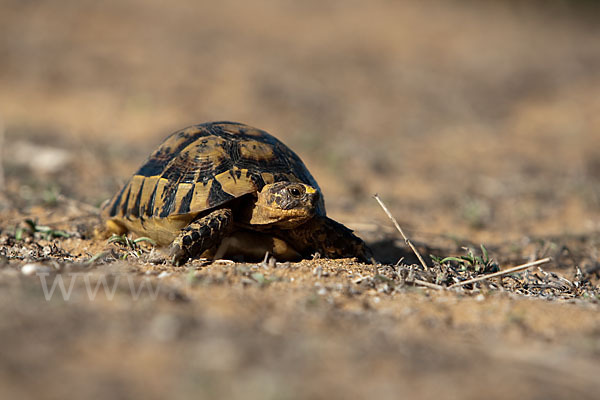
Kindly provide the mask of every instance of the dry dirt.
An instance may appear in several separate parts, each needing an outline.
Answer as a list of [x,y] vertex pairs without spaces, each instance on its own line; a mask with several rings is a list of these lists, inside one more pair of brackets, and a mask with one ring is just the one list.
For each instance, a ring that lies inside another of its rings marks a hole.
[[[187,0],[171,5],[158,0],[62,1],[0,0],[0,384],[3,398],[221,398],[225,399],[418,398],[598,398],[600,358],[600,95],[599,9],[592,2],[354,1],[222,1],[203,5]],[[98,205],[111,196],[168,133],[188,125],[214,120],[238,120],[274,133],[300,155],[323,188],[329,215],[354,229],[374,250],[377,265],[318,259],[294,263],[268,262],[255,264],[196,260],[178,269],[167,264],[163,251],[143,242],[131,247],[94,236]],[[552,262],[520,274],[449,290],[419,286],[414,278],[444,287],[482,272],[479,265],[436,264],[431,257],[462,256],[468,246],[479,256],[482,243],[501,269],[549,256]],[[428,262],[430,270],[424,272],[371,195],[379,193]]]

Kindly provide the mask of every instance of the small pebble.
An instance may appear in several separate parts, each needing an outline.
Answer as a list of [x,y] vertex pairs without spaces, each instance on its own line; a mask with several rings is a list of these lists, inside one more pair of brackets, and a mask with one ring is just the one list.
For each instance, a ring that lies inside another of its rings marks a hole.
[[162,271],[157,277],[159,278],[163,278],[167,277],[171,275],[171,273],[166,271]]
[[43,273],[47,273],[51,272],[51,268],[48,267],[44,265],[40,264],[30,263],[32,264],[26,264],[21,268],[21,272],[23,275],[30,276],[36,274]]

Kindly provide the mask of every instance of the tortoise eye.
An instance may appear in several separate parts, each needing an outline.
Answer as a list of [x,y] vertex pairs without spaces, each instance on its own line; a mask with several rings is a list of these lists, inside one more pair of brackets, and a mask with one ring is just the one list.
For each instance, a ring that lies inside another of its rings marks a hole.
[[293,187],[289,189],[289,190],[292,196],[297,197],[299,197],[303,194],[302,193],[300,189],[296,187]]

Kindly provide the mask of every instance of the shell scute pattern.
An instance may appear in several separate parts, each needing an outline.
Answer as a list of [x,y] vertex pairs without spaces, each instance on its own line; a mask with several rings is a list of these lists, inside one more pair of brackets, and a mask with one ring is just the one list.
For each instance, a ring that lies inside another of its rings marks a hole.
[[[165,241],[173,239],[171,234],[186,225],[203,212],[214,208],[243,195],[260,191],[265,184],[281,181],[291,181],[302,182],[319,189],[316,182],[297,155],[277,139],[264,131],[241,124],[225,122],[218,122],[192,126],[176,132],[166,138],[123,188],[118,192],[104,209],[105,216],[129,230],[140,232],[150,229],[164,231]],[[320,204],[318,214],[325,215],[324,205]]]

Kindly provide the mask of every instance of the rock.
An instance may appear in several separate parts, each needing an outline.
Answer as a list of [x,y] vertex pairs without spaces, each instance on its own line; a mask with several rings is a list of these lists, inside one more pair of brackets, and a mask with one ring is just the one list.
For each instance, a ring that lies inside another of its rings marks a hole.
[[73,158],[69,151],[62,149],[48,146],[44,146],[28,142],[21,141],[14,144],[11,152],[13,160],[22,165],[26,165],[29,168],[39,173],[46,174],[56,173],[66,168]]
[[42,273],[46,274],[51,272],[53,270],[49,267],[38,263],[32,263],[28,264],[25,264],[21,269],[21,273],[24,275],[28,276],[35,275],[41,273]]

